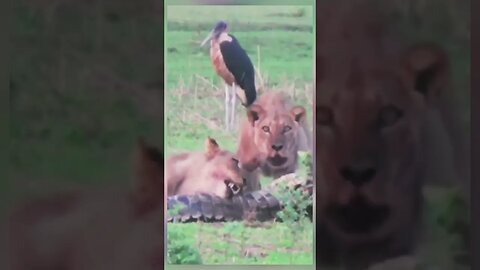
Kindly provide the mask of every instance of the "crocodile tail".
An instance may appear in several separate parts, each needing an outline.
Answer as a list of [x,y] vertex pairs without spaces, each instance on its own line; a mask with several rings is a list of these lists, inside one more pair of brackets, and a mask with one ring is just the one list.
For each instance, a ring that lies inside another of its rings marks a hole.
[[243,207],[240,201],[234,197],[234,198],[230,200],[212,194],[206,194],[185,195],[179,195],[168,197],[167,202],[168,215],[167,222],[181,222],[183,223],[200,221],[207,222],[216,222],[227,221],[242,220]]
[[274,220],[276,216],[276,213],[282,209],[282,203],[270,193],[266,191],[260,190],[232,197],[231,199],[225,199],[212,194],[178,195],[167,198],[168,222],[194,222],[198,221],[209,222],[236,221],[240,221],[246,219],[252,219],[260,221]]

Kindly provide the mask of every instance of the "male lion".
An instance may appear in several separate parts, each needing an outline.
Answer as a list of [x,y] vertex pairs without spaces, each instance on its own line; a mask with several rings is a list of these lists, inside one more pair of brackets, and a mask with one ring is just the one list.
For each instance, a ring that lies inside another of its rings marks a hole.
[[166,169],[167,192],[168,196],[201,193],[211,193],[224,198],[230,197],[242,191],[245,180],[241,177],[238,161],[231,152],[221,149],[214,139],[208,138],[206,141],[206,152],[195,152],[178,154],[171,157],[167,160]]
[[374,263],[413,252],[421,214],[422,194],[425,173],[424,125],[428,110],[437,106],[448,85],[448,63],[446,53],[436,45],[421,43],[405,47],[395,37],[395,31],[390,28],[381,7],[364,0],[365,6],[353,1],[343,5],[327,4],[318,6],[317,67],[316,124],[317,151],[316,160],[318,222],[317,239],[320,248],[316,250],[324,260],[339,260],[349,269],[364,269]]
[[262,95],[247,111],[247,118],[243,123],[241,129],[237,153],[242,169],[247,177],[247,190],[258,190],[260,187],[256,174],[256,170],[260,169],[264,175],[277,178],[283,175],[295,172],[297,168],[298,151],[310,151],[312,142],[310,133],[307,122],[306,111],[302,106],[292,106],[290,102],[283,93],[276,91],[269,91]]

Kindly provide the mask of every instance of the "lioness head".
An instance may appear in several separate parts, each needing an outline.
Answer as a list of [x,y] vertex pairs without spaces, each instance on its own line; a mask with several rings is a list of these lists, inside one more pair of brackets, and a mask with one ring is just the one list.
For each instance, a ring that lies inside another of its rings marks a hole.
[[237,158],[229,151],[221,149],[216,141],[209,137],[206,141],[206,150],[204,154],[206,161],[202,168],[198,168],[198,181],[205,181],[209,186],[210,193],[213,193],[221,197],[228,198],[233,196],[242,192],[245,181],[240,173],[239,162]]
[[272,174],[275,176],[275,171],[280,171],[290,167],[296,167],[297,155],[299,149],[298,140],[299,135],[298,133],[301,128],[300,123],[306,119],[306,110],[300,106],[293,107],[289,110],[275,109],[267,110],[257,104],[253,104],[247,112],[248,120],[253,127],[252,138],[260,156],[258,159],[264,161],[263,168],[267,175]]
[[421,44],[404,50],[393,44],[381,39],[381,26],[368,22],[362,26],[347,28],[342,25],[324,34],[319,41],[317,73],[316,117],[318,202],[328,228],[338,237],[349,243],[385,239],[393,232],[408,228],[417,221],[421,197],[422,173],[423,168],[421,134],[423,119],[428,105],[433,102],[444,84],[447,72],[447,59],[442,50],[432,45]]

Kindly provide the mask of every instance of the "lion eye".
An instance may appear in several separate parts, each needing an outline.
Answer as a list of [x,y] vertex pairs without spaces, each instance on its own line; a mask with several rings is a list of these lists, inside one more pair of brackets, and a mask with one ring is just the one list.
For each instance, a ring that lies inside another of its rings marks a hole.
[[269,133],[270,132],[270,128],[267,126],[263,126],[262,129],[264,132]]
[[316,108],[316,120],[317,124],[325,126],[329,126],[333,125],[334,119],[332,110],[329,108],[320,106]]
[[239,160],[235,158],[232,158],[232,160],[236,167],[237,166],[238,168]]
[[379,123],[380,127],[388,127],[394,125],[397,121],[401,119],[403,115],[403,112],[399,109],[393,105],[389,105],[389,106],[384,107],[380,110],[379,117]]
[[283,131],[284,133],[289,131],[293,128],[292,127],[287,125],[288,126],[284,126]]

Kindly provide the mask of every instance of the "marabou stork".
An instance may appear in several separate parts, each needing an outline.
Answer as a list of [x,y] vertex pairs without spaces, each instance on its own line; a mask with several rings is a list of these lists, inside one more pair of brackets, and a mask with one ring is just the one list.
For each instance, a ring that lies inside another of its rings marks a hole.
[[203,46],[210,40],[210,55],[212,62],[217,74],[222,77],[226,84],[225,93],[225,119],[227,130],[230,130],[234,123],[235,115],[236,98],[239,97],[243,106],[248,107],[256,100],[255,73],[253,65],[245,50],[240,45],[237,39],[232,35],[227,32],[227,22],[221,21],[216,24],[214,28],[200,45]]

